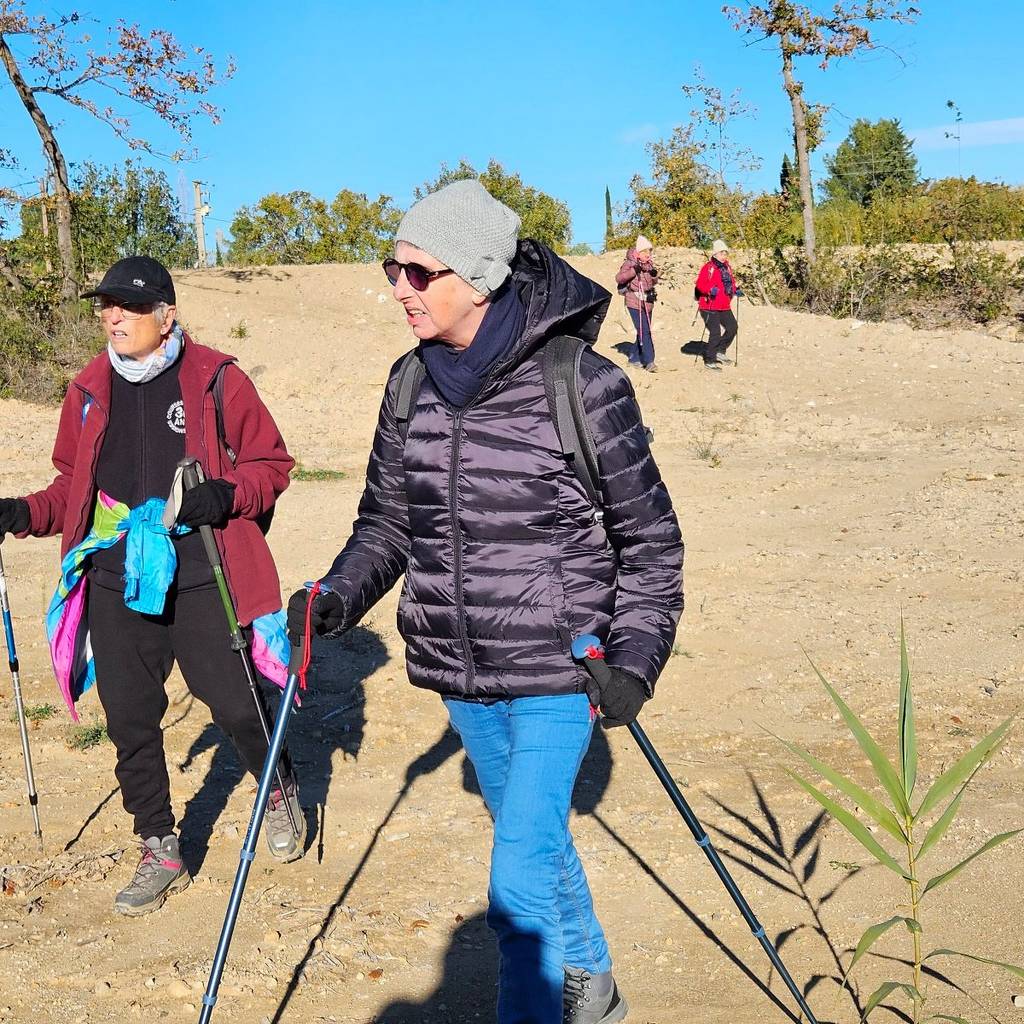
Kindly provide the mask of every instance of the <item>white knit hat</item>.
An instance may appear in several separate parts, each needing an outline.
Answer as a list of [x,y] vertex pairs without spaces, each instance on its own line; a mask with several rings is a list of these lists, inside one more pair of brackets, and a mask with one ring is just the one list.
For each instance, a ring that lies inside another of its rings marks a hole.
[[713,256],[721,252],[728,252],[729,248],[725,241],[718,239],[713,242],[711,249],[711,255]]
[[510,264],[515,256],[521,220],[515,212],[491,196],[478,179],[457,180],[418,201],[403,216],[396,234],[396,242],[404,241],[428,253],[449,267],[481,294],[487,295],[499,288],[511,274]]
[[634,248],[636,252],[647,250],[652,250],[653,246],[652,242],[642,234],[637,236]]

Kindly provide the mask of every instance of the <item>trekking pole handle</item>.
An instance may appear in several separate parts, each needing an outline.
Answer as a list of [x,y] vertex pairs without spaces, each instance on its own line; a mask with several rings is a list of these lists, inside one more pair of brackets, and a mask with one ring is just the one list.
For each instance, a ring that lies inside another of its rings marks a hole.
[[574,659],[582,662],[600,687],[605,685],[610,681],[611,671],[604,659],[604,646],[598,637],[592,634],[583,634],[573,640],[571,649]]
[[[195,458],[187,458],[178,463],[179,467],[182,471],[182,481],[185,491],[190,490],[204,482],[204,476],[201,464]],[[209,525],[204,525],[198,528],[209,560],[213,569],[222,568],[221,558],[212,529]]]

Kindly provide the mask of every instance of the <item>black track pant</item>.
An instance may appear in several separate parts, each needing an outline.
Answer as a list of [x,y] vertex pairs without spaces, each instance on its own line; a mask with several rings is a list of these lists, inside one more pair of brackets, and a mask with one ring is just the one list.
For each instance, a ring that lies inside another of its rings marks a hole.
[[705,362],[711,362],[717,359],[719,355],[724,355],[729,346],[735,338],[738,330],[738,323],[731,309],[721,310],[701,311],[701,315],[708,329],[708,339],[704,358]]
[[[143,839],[166,836],[174,830],[161,722],[168,705],[164,684],[176,659],[191,693],[209,707],[214,721],[233,744],[245,769],[259,777],[268,748],[238,653],[231,649],[223,607],[215,587],[169,594],[164,613],[159,617],[142,615],[126,608],[122,593],[92,584],[88,596],[88,621],[95,662],[98,694],[106,716],[108,733],[117,753],[115,772],[126,812],[134,816],[135,832]],[[291,773],[285,753],[282,765],[286,776]]]

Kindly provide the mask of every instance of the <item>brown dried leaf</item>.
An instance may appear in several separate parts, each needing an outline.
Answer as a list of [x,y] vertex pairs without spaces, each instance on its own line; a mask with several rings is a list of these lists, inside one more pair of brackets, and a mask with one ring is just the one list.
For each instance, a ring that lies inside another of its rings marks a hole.
[[381,979],[384,973],[384,969],[380,968],[372,969],[368,974],[369,978],[376,981]]
[[414,930],[428,928],[429,926],[429,922],[423,919],[416,919],[410,924],[410,928]]

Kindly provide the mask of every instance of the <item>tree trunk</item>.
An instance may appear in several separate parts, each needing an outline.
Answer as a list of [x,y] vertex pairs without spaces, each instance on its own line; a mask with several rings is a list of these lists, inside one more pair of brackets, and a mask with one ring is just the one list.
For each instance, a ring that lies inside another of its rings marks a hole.
[[791,102],[797,157],[800,193],[804,230],[804,245],[808,267],[813,268],[815,260],[815,231],[813,213],[813,197],[809,161],[806,115],[802,85],[794,79],[792,65],[792,55],[788,49],[788,38],[784,35],[781,40],[784,87]]
[[0,58],[23,104],[31,117],[42,142],[44,151],[54,175],[57,245],[61,263],[61,298],[66,303],[72,303],[78,299],[78,285],[75,277],[72,238],[71,207],[71,194],[66,163],[50,124],[25,80],[4,37],[0,34]]

